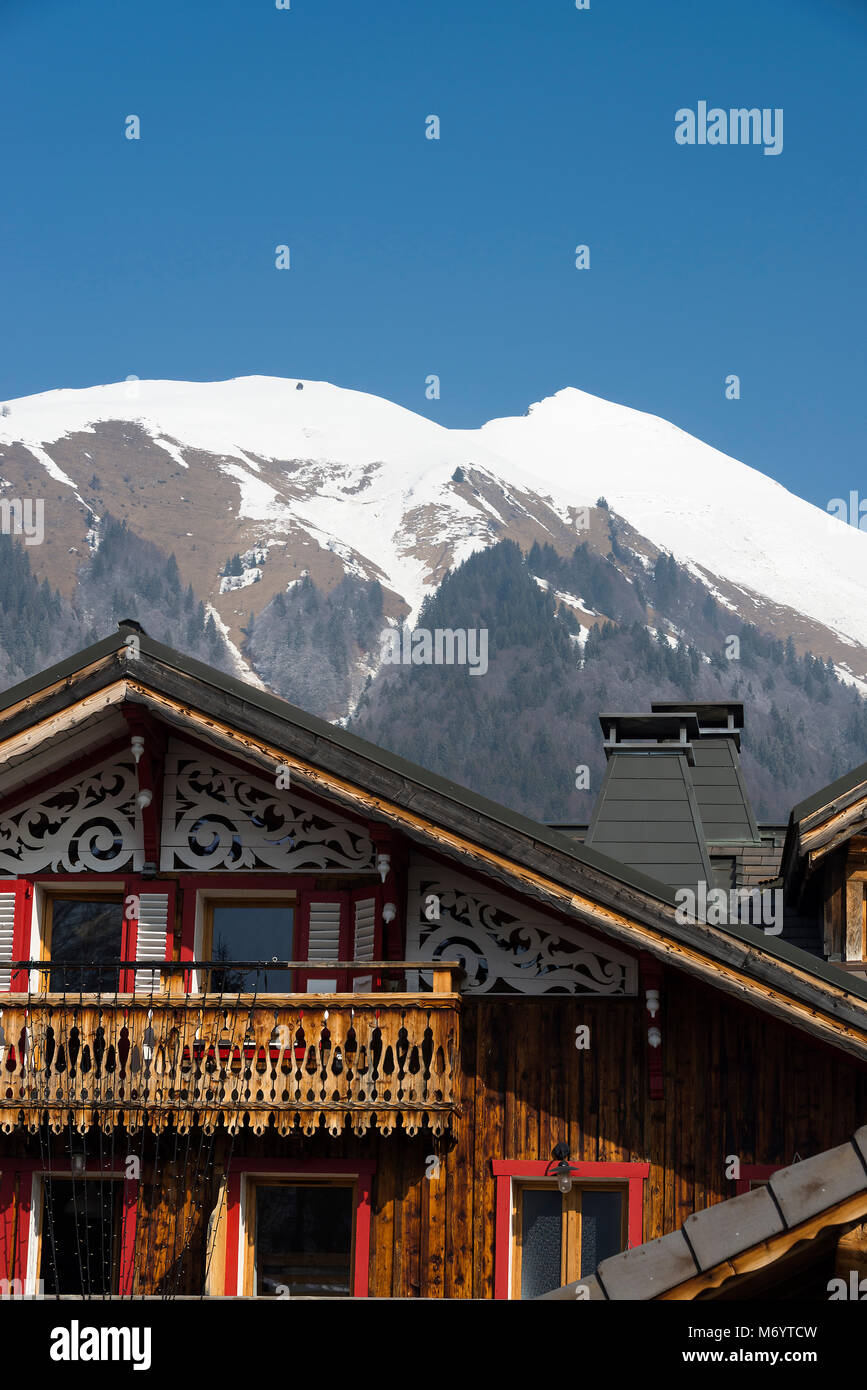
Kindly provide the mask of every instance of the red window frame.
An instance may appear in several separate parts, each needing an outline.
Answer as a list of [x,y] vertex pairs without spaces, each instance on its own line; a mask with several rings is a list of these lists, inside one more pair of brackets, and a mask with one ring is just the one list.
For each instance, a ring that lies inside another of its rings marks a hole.
[[[495,1269],[495,1300],[509,1300],[510,1294],[513,1242],[512,1215],[512,1184],[514,1180],[537,1180],[550,1176],[551,1162],[537,1161],[491,1160],[496,1183]],[[644,1183],[651,1172],[649,1163],[587,1162],[570,1162],[573,1181],[595,1181],[609,1183],[623,1183],[627,1189],[627,1239],[629,1248],[642,1244]]]
[[[34,1295],[37,1288],[27,1289],[28,1261],[32,1225],[34,1218],[33,1202],[34,1178],[51,1177],[70,1179],[75,1177],[68,1163],[52,1162],[46,1171],[40,1161],[16,1157],[4,1163],[0,1175],[0,1278],[19,1279],[26,1295]],[[112,1165],[100,1164],[97,1159],[87,1159],[85,1165],[85,1172],[123,1182],[122,1217],[118,1279],[118,1296],[133,1297],[135,1272],[135,1252],[138,1217],[139,1178],[128,1177],[125,1163],[117,1161]],[[38,1268],[34,1275],[34,1282],[39,1280]],[[17,1202],[15,1196],[16,1178],[18,1189]]]
[[[283,892],[291,893],[295,902],[297,920],[300,897],[312,881],[306,876],[286,874],[240,873],[232,871],[217,871],[208,873],[184,875],[181,884],[183,894],[180,957],[181,962],[192,962],[197,958],[196,945],[196,919],[200,897],[206,901],[210,890],[229,890],[241,897],[250,889],[268,892],[275,896]],[[190,968],[184,972],[184,992],[192,994],[193,972]],[[298,923],[296,919],[294,930],[295,951],[298,939]]]
[[785,1165],[779,1164],[770,1165],[766,1164],[740,1164],[740,1176],[735,1180],[736,1186],[736,1195],[743,1195],[751,1190],[751,1182],[756,1181],[767,1181]]
[[227,1196],[224,1286],[224,1296],[242,1297],[244,1273],[241,1244],[243,1235],[242,1220],[242,1180],[251,1178],[258,1180],[296,1178],[300,1180],[344,1176],[356,1178],[356,1193],[353,1267],[351,1297],[368,1298],[369,1278],[372,1179],[376,1170],[376,1162],[372,1160],[267,1160],[259,1158],[232,1160],[227,1185]]

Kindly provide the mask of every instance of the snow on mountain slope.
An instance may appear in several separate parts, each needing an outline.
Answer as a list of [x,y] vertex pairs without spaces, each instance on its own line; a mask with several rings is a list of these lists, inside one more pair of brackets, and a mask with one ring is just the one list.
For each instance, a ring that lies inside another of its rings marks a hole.
[[[261,527],[264,544],[310,545],[333,553],[348,572],[380,577],[416,611],[424,593],[466,555],[509,534],[526,543],[540,536],[565,545],[576,507],[593,504],[600,494],[642,536],[700,572],[711,587],[725,580],[727,604],[747,590],[752,610],[783,605],[834,632],[841,642],[867,648],[867,534],[836,521],[755,470],[723,454],[663,420],[568,388],[531,407],[527,416],[492,420],[477,430],[450,430],[386,400],[321,382],[251,377],[213,383],[134,381],[80,390],[58,390],[10,402],[0,420],[0,470],[5,447],[22,445],[56,483],[64,483],[92,507],[86,480],[92,471],[86,446],[77,468],[66,441],[101,429],[100,422],[133,421],[184,471],[178,516],[191,497],[194,516],[215,468],[232,490],[235,523]],[[210,600],[227,616],[237,594],[221,596],[216,566]],[[179,562],[195,521],[166,538],[177,549]],[[264,601],[270,587],[246,586],[246,602]],[[143,454],[142,473],[155,465]],[[130,515],[133,527],[148,519]]]
[[[457,467],[470,465],[489,474],[502,494],[504,471],[530,492],[534,484],[515,463],[505,467],[477,438],[468,457],[466,442],[447,429],[385,399],[319,382],[252,377],[216,383],[136,381],[79,390],[56,390],[8,403],[9,416],[0,417],[0,446],[20,443],[47,468],[58,469],[47,450],[61,438],[93,431],[101,422],[132,421],[189,471],[191,450],[212,456],[220,472],[238,485],[237,520],[268,523],[272,534],[284,534],[290,525],[300,526],[320,544],[338,554],[349,572],[381,577],[417,611],[424,594],[442,574],[433,572],[429,557],[449,543],[448,567],[498,538],[506,523],[495,507],[465,496],[450,482]],[[513,510],[522,505],[506,490]]]
[[491,450],[533,472],[540,490],[550,489],[554,497],[587,504],[603,493],[613,510],[623,516],[644,536],[677,558],[813,618],[846,640],[867,644],[867,534],[819,510],[758,471],[726,455],[662,419],[567,388],[531,407],[527,416],[491,420],[476,433]]

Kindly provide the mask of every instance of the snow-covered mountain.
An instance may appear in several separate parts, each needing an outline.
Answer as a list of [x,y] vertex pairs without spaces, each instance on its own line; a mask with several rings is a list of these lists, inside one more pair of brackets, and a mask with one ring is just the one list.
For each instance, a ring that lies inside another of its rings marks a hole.
[[[74,593],[77,569],[99,540],[100,517],[125,517],[134,532],[176,555],[181,576],[216,613],[239,649],[250,618],[307,572],[326,590],[346,573],[383,584],[389,614],[416,613],[424,596],[467,555],[509,536],[526,549],[535,539],[567,555],[582,539],[603,554],[610,549],[610,514],[595,505],[601,493],[623,524],[618,539],[652,564],[660,550],[668,551],[738,615],[821,656],[860,681],[867,681],[867,534],[826,515],[757,471],[721,453],[666,421],[568,388],[542,401],[521,417],[492,420],[477,430],[450,430],[386,400],[321,382],[252,377],[216,383],[132,381],[80,390],[58,390],[7,402],[0,417],[2,497],[45,498],[45,541],[28,549],[32,567],[68,595]],[[235,554],[234,573],[223,573]]]

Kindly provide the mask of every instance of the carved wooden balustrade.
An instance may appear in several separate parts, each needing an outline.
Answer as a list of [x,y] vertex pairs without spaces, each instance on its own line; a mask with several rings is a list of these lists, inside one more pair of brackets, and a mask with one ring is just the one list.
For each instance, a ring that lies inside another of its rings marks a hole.
[[[350,1123],[354,1133],[366,1133],[375,1119],[376,1131],[388,1135],[399,1122],[412,1135],[426,1123],[434,1134],[443,1133],[458,1110],[460,996],[453,991],[454,964],[421,967],[434,989],[423,993],[259,994],[255,993],[137,994],[33,991],[0,996],[0,1130],[9,1133],[20,1124],[35,1133],[45,1121],[54,1132],[85,1131],[95,1122],[108,1131],[120,1123],[133,1133],[145,1122],[157,1132],[171,1120],[181,1134],[195,1123],[210,1133],[221,1119],[231,1133],[246,1123],[258,1134],[273,1124],[282,1135],[297,1129],[310,1136],[323,1125],[335,1136]],[[418,963],[317,962],[317,968],[370,977],[420,969]],[[299,969],[299,963],[271,964],[266,970]],[[162,974],[180,968],[153,963]]]

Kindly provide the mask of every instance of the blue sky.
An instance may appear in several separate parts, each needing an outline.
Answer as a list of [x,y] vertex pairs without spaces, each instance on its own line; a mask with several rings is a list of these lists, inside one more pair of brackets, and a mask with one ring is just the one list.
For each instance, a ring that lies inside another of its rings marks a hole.
[[[255,373],[321,378],[383,395],[449,425],[474,426],[570,385],[665,416],[818,503],[867,487],[864,338],[867,223],[864,181],[866,0],[593,1],[586,12],[569,0],[292,0],[289,12],[266,0],[150,0],[144,5],[105,0],[0,0],[2,168],[0,398],[140,376],[208,380]],[[784,108],[784,148],[776,157],[756,147],[686,147],[674,142],[675,110],[715,105]],[[276,245],[291,246],[291,270],[275,270]],[[590,270],[575,270],[574,247],[590,245]],[[440,117],[440,141],[425,140],[425,117]],[[123,136],[129,114],[141,117],[141,140]],[[729,373],[740,376],[741,399],[724,398]],[[425,378],[441,378],[440,400],[425,399]]]

